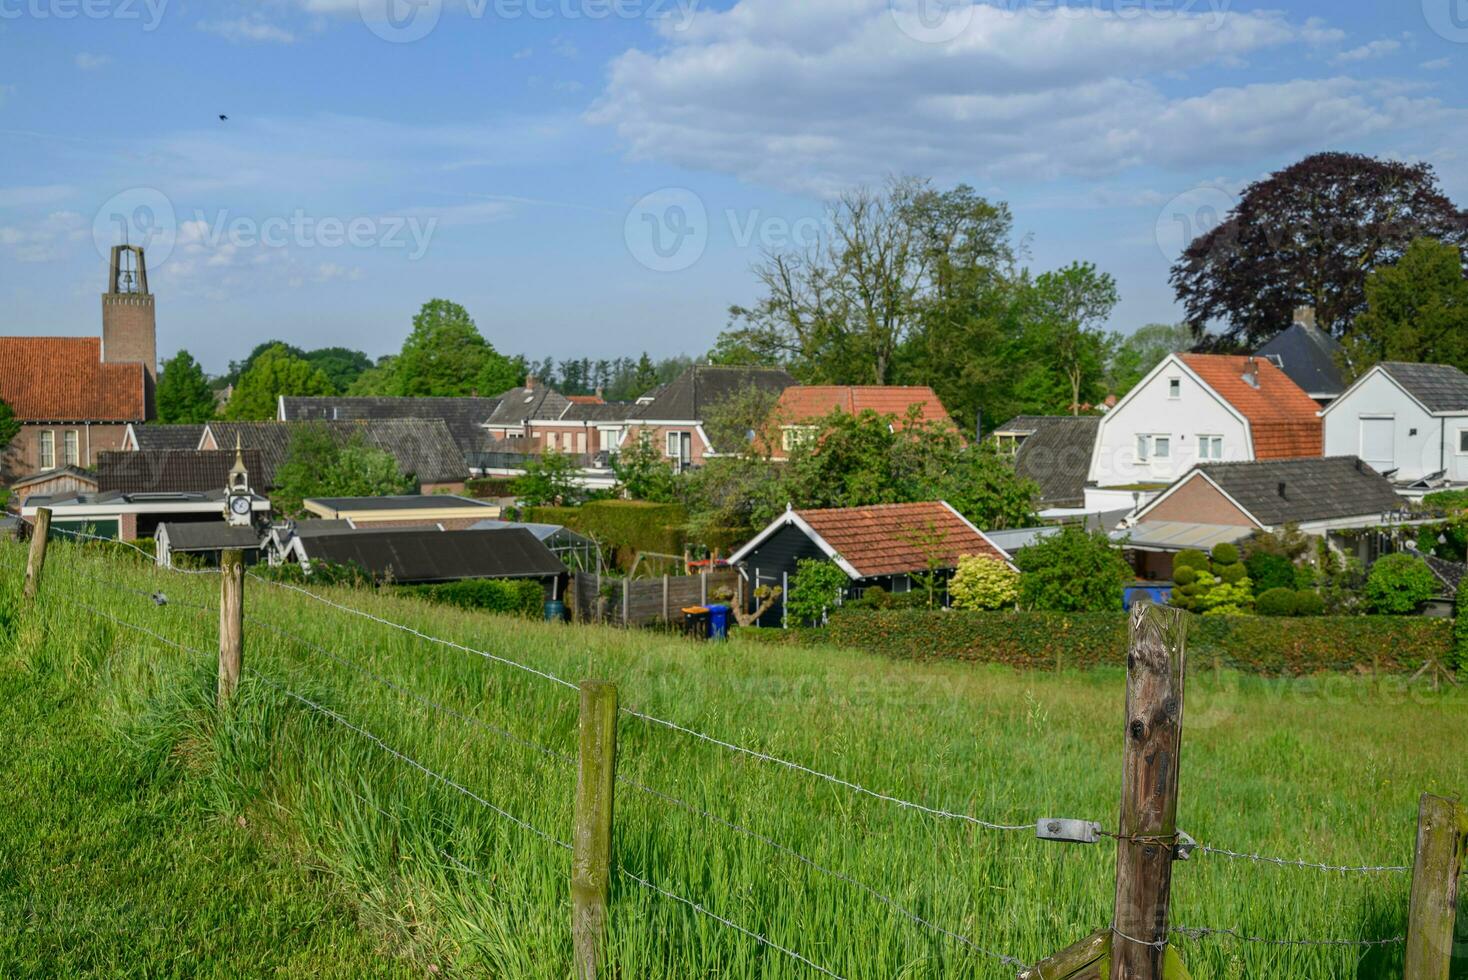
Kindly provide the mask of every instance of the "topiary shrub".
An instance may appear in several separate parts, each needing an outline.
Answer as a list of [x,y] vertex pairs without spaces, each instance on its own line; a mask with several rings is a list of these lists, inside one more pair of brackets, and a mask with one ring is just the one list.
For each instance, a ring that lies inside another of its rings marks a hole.
[[1019,599],[1019,575],[1004,562],[987,556],[964,555],[960,557],[957,568],[948,586],[954,609],[975,610],[994,610],[1013,607]]
[[1191,566],[1175,567],[1173,577],[1175,584],[1182,587],[1190,586],[1196,582],[1198,578],[1198,570]]
[[1319,616],[1324,614],[1324,601],[1320,594],[1312,590],[1298,590],[1294,594],[1294,616]]
[[1439,592],[1438,581],[1424,561],[1416,556],[1401,553],[1384,556],[1373,565],[1367,579],[1365,591],[1368,608],[1374,613],[1390,615],[1404,615],[1413,613],[1427,600]]
[[1277,587],[1265,591],[1257,597],[1255,605],[1256,612],[1263,616],[1288,616],[1295,615],[1296,605],[1296,593],[1289,589],[1281,587]]
[[1215,570],[1223,582],[1230,585],[1236,585],[1244,581],[1248,578],[1247,568],[1242,564],[1236,563],[1222,565]]
[[1209,569],[1209,560],[1207,554],[1199,550],[1187,549],[1178,553],[1174,559],[1174,568],[1190,567],[1201,570]]
[[1232,565],[1239,562],[1239,550],[1235,544],[1224,542],[1214,546],[1211,552],[1212,561],[1216,565]]
[[1279,555],[1261,552],[1250,556],[1245,562],[1248,576],[1254,584],[1256,592],[1262,597],[1263,593],[1275,588],[1295,589],[1295,567],[1289,559]]
[[1068,526],[1059,533],[1046,537],[1014,554],[1014,562],[1022,574],[1020,584],[1021,602],[1025,609],[1060,612],[1122,610],[1124,585],[1134,579],[1134,574],[1121,552],[1104,532],[1089,533],[1075,526]]

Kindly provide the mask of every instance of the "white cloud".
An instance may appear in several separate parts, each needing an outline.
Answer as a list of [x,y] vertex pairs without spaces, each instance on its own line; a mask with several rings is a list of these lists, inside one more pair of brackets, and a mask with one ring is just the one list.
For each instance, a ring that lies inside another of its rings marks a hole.
[[558,56],[569,59],[575,59],[579,54],[579,50],[576,44],[563,36],[557,36],[551,40],[551,51]]
[[512,56],[512,59],[517,61],[529,59],[533,56],[533,49],[529,48],[525,48],[516,51]]
[[1301,37],[1308,45],[1319,46],[1337,44],[1345,40],[1346,35],[1344,31],[1336,28],[1329,27],[1325,21],[1317,17],[1312,17],[1307,19],[1301,29]]
[[51,262],[64,258],[77,243],[87,240],[90,236],[90,226],[81,214],[71,211],[57,211],[28,226],[0,226],[0,247],[9,250],[17,261],[29,263]]
[[93,71],[98,70],[110,64],[112,60],[110,56],[81,52],[75,55],[74,62],[77,68],[83,71]]
[[236,42],[269,43],[291,44],[296,40],[296,35],[290,31],[256,18],[238,18],[238,19],[219,21],[202,21],[197,24],[199,30]]
[[1448,69],[1452,64],[1451,58],[1446,57],[1428,61],[1421,63],[1420,67],[1425,70],[1436,71]]
[[1336,63],[1344,64],[1371,60],[1392,54],[1400,50],[1402,46],[1401,42],[1393,39],[1379,39],[1349,50],[1337,54],[1332,60]]
[[18,208],[50,205],[73,196],[76,190],[68,185],[55,184],[51,185],[26,185],[7,187],[0,187],[0,208]]
[[[1287,62],[1290,47],[1334,42],[1337,33],[1318,21],[1295,26],[1277,14],[1212,13],[1124,16],[1082,6],[1049,16],[975,4],[954,27],[926,44],[901,30],[886,0],[741,0],[725,12],[705,10],[683,31],[663,29],[657,51],[630,50],[612,62],[606,87],[588,115],[592,121],[613,126],[633,156],[724,173],[786,189],[820,194],[896,172],[916,172],[944,179],[1090,177],[1131,167],[1234,163],[1350,141],[1400,124],[1407,117],[1385,110],[1392,93],[1345,78],[1299,79],[1239,87],[1191,88],[1188,98],[1167,95],[1174,74],[1233,64],[1261,52]],[[1397,109],[1415,110],[1420,104],[1400,101]]]

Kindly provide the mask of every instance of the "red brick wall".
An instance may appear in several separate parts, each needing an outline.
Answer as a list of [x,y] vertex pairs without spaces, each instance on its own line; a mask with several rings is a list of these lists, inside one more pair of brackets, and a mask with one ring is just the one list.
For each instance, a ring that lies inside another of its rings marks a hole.
[[0,481],[8,483],[40,472],[40,453],[41,433],[48,430],[55,433],[55,467],[67,465],[65,455],[65,431],[77,432],[78,466],[89,468],[95,465],[97,452],[121,449],[127,426],[109,424],[88,426],[76,424],[44,425],[25,424],[17,437],[0,457]]
[[1253,527],[1254,523],[1211,484],[1200,477],[1195,476],[1147,513],[1143,519],[1147,521],[1172,521],[1233,526]]
[[666,458],[667,445],[667,433],[672,432],[688,433],[690,437],[690,465],[701,465],[705,460],[707,453],[703,440],[694,426],[640,426],[634,425],[630,427],[621,448],[626,449],[636,446],[643,433],[645,433],[656,452]]

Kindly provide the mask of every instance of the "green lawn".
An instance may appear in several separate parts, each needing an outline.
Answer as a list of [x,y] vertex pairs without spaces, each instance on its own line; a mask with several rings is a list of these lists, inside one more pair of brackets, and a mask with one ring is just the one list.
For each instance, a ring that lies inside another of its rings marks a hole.
[[[252,580],[247,590],[247,674],[236,709],[223,715],[210,707],[217,616],[182,603],[212,604],[218,584],[54,545],[39,612],[17,629],[4,676],[6,833],[0,902],[38,907],[31,930],[0,937],[0,975],[91,970],[99,975],[390,974],[402,961],[467,975],[560,978],[569,974],[568,853],[517,823],[569,841],[573,770],[558,755],[575,751],[576,692],[472,653],[436,645]],[[1032,962],[1110,922],[1114,848],[1050,844],[918,812],[624,715],[618,772],[699,812],[622,783],[613,856],[620,867],[845,977],[1008,977],[1014,969],[973,946]],[[699,647],[671,637],[490,618],[386,596],[331,591],[336,600],[572,680],[603,676],[618,682],[624,705],[928,806],[1013,825],[1057,815],[1114,823],[1118,805],[1123,691],[1120,671],[1029,673],[969,664],[896,662],[855,652],[742,643]],[[1468,698],[1361,677],[1280,683],[1207,670],[1189,678],[1180,823],[1201,842],[1329,864],[1410,864],[1418,794],[1468,789]],[[1323,873],[1199,855],[1176,870],[1174,922],[1276,939],[1383,940],[1404,931],[1408,876]],[[614,880],[609,957],[623,978],[811,977],[814,969],[625,876]],[[1195,978],[1400,976],[1400,948],[1286,947],[1211,938],[1178,942]],[[473,800],[272,685],[298,692],[476,794]],[[81,602],[198,650],[194,654],[111,623]],[[21,556],[15,546],[0,546],[0,580],[13,589]],[[842,878],[730,828],[728,821],[775,841]],[[167,592],[165,608],[126,589]],[[867,888],[925,920],[916,923]]]

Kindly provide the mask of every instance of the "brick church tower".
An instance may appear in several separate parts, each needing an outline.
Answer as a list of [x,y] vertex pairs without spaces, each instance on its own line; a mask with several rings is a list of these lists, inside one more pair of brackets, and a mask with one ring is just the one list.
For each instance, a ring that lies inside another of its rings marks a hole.
[[141,246],[120,245],[112,247],[108,291],[103,296],[102,359],[103,363],[142,363],[147,373],[147,397],[148,417],[152,419],[157,370],[155,297],[149,292],[144,252]]

